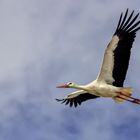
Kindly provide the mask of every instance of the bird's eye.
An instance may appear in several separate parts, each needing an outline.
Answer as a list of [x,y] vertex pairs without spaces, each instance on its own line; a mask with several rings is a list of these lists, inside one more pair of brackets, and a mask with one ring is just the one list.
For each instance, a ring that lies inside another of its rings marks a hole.
[[69,82],[68,85],[71,85],[73,83]]

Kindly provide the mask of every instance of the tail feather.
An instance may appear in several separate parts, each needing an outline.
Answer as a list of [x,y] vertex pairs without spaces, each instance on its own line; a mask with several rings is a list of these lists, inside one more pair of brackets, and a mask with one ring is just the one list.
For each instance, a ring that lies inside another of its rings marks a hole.
[[[120,88],[119,93],[125,94],[124,95],[119,94],[120,97],[124,98],[124,99],[122,99],[116,96],[116,97],[113,97],[114,101],[118,103],[122,103],[126,100],[132,95],[132,88],[131,87],[122,87],[122,88]],[[126,95],[125,97],[124,95]],[[128,97],[127,97],[128,96]]]

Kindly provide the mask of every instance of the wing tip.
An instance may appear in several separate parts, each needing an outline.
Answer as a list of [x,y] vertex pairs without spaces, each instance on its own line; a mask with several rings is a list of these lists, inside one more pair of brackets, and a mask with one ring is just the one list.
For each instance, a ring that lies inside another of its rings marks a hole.
[[114,35],[119,34],[122,32],[126,32],[130,33],[130,32],[134,33],[138,31],[140,27],[138,22],[139,22],[138,20],[137,25],[135,22],[139,15],[139,13],[138,13],[134,16],[133,17],[134,11],[134,9],[129,15],[128,17],[129,8],[127,8],[125,14],[124,12],[124,16],[123,17],[123,12],[121,12],[121,13],[117,27],[115,31]]
[[65,105],[68,105],[69,103],[69,107],[73,107],[74,105],[75,109],[78,105],[82,105],[77,102],[69,99],[55,99],[56,101],[61,102],[61,104],[65,103]]
[[64,101],[64,99],[56,99],[58,98],[54,99],[59,102],[62,101]]

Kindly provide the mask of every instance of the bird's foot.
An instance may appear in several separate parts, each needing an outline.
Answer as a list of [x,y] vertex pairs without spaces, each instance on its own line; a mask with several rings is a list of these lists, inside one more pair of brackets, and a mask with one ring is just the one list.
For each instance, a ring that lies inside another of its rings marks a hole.
[[140,99],[135,99],[131,102],[138,104],[140,104]]

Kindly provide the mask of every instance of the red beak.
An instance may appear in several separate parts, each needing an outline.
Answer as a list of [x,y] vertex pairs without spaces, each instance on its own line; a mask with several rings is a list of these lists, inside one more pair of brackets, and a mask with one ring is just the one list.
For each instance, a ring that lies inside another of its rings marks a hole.
[[70,87],[66,84],[61,85],[57,86],[57,88],[68,88]]

